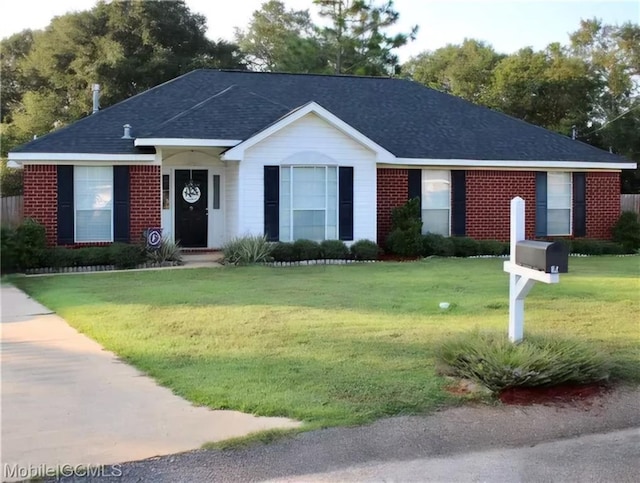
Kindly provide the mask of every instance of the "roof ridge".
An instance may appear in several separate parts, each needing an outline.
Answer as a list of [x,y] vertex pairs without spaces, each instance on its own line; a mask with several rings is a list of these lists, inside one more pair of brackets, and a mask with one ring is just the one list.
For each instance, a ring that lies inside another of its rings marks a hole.
[[274,100],[263,95],[252,91],[246,90],[252,95],[259,98],[267,101],[277,106],[279,106],[288,109],[292,109],[291,107],[287,105]]
[[150,132],[145,133],[147,136],[166,125],[171,123],[176,120],[181,118],[196,110],[214,99],[225,94],[233,89],[239,87],[235,84],[233,84],[203,100],[198,102],[192,106],[185,110],[184,110],[170,118],[155,126],[153,128]]
[[344,74],[328,73],[295,72],[267,71],[257,71],[234,69],[197,69],[204,71],[231,72],[230,73],[254,74],[271,75],[275,76],[282,75],[299,76],[314,77],[312,76],[321,77],[352,78],[370,79],[377,80],[399,80],[399,77],[365,75]]

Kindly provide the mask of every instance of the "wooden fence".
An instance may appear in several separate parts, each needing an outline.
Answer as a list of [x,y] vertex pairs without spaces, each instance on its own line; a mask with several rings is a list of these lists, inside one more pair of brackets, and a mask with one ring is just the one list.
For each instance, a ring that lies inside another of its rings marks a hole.
[[23,217],[23,196],[13,196],[11,197],[4,197],[0,198],[0,223],[4,226],[14,226],[19,224]]
[[633,211],[640,214],[640,194],[621,194],[621,212],[628,211]]

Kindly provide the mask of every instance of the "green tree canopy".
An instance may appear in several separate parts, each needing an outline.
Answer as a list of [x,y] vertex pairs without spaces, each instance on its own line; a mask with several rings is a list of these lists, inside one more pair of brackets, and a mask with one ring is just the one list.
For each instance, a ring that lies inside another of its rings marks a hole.
[[597,86],[588,76],[588,65],[580,59],[568,56],[566,49],[557,44],[552,44],[544,51],[535,52],[530,48],[525,48],[499,62],[493,73],[493,82],[486,100],[487,105],[524,120],[568,135],[572,133],[573,126],[586,126],[591,114],[593,97]]
[[332,69],[337,73],[368,75],[392,75],[400,73],[400,66],[396,50],[415,38],[419,26],[414,26],[410,32],[390,35],[385,31],[397,23],[400,14],[395,9],[392,0],[379,4],[371,0],[314,0],[314,4],[319,7],[319,15],[328,21],[329,25],[319,30],[321,36],[329,54]]
[[283,2],[278,0],[270,0],[262,5],[260,9],[254,12],[246,30],[235,28],[235,39],[241,51],[245,54],[247,63],[253,70],[264,71],[297,72],[327,72],[328,62],[322,45],[316,34],[316,28],[312,21],[308,10],[287,10]]
[[[101,105],[107,106],[199,67],[238,68],[243,66],[235,45],[224,42],[214,42],[205,37],[206,25],[205,18],[190,11],[183,0],[168,2],[150,2],[139,0],[125,0],[110,2],[99,1],[90,11],[76,12],[54,18],[48,27],[42,31],[19,34],[3,41],[3,75],[5,64],[10,66],[11,83],[7,85],[7,106],[10,116],[2,130],[7,135],[2,149],[4,153],[15,144],[45,133],[90,113],[92,107],[91,84],[98,83],[102,86]],[[11,47],[5,59],[4,42]]]
[[22,71],[22,61],[29,53],[33,44],[33,32],[30,30],[24,30],[0,41],[0,71],[2,76],[0,84],[0,122],[6,122],[11,120],[11,112],[20,104],[23,95],[28,89],[37,88]]
[[[432,52],[424,52],[403,65],[403,71],[415,80],[431,87],[497,110],[526,121],[571,136],[574,128],[578,139],[640,162],[640,28],[639,24],[607,25],[596,19],[582,21],[579,29],[570,36],[570,43],[566,45],[554,43],[539,51],[527,47],[509,55],[500,55],[481,41],[467,39],[460,45],[449,45]],[[633,171],[625,170],[622,174],[623,192],[640,192],[640,170]]]
[[[625,156],[640,163],[640,25],[631,23],[619,25],[607,25],[597,19],[581,20],[580,28],[570,36],[572,53],[589,64],[588,77],[599,87],[593,99],[590,127],[579,133],[579,138],[589,143]],[[633,172],[625,170],[622,174],[623,192],[640,192],[640,168]]]
[[408,75],[417,81],[431,87],[463,98],[472,102],[481,103],[485,101],[492,84],[493,72],[497,64],[505,56],[499,54],[490,46],[483,42],[472,39],[465,39],[461,45],[450,44],[431,52],[424,52],[409,60],[403,67],[403,73]]

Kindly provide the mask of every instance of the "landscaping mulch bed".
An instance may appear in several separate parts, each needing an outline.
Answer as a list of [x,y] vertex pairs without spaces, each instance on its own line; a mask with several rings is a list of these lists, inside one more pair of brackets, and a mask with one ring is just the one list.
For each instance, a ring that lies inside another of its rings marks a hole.
[[499,396],[500,401],[504,404],[511,405],[521,405],[526,406],[535,404],[550,405],[558,405],[581,403],[589,403],[592,399],[609,391],[610,387],[600,384],[589,384],[587,385],[563,385],[547,387],[517,387],[509,388],[501,392]]

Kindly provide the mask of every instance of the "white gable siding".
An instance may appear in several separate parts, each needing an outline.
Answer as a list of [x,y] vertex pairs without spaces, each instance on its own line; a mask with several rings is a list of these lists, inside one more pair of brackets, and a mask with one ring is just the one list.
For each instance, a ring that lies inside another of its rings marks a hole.
[[[337,166],[350,166],[354,168],[354,240],[365,239],[376,240],[376,158],[374,153],[312,113],[303,117],[252,147],[245,152],[244,160],[240,162],[239,183],[241,187],[239,224],[237,234],[261,234],[264,230],[264,208],[263,204],[264,184],[264,165],[282,165],[284,160],[292,164],[314,164],[314,157],[309,153],[314,153],[331,158]],[[299,153],[301,157],[293,157]]]
[[225,178],[226,226],[226,242],[238,235],[239,201],[239,166],[237,162],[228,162],[225,171]]

